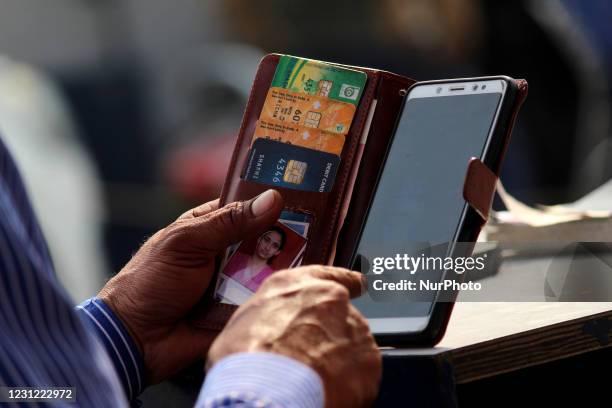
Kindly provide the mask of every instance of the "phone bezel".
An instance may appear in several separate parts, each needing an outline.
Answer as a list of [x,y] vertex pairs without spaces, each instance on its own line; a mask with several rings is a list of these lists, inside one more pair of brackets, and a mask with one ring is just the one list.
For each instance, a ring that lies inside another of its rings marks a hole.
[[[502,94],[488,135],[479,158],[492,169],[497,169],[501,163],[505,145],[506,130],[512,114],[513,105],[518,90],[513,80],[506,76],[495,76],[493,77],[465,78],[419,82],[409,88],[395,126],[394,134],[390,141],[377,177],[376,185],[361,226],[359,236],[353,249],[351,266],[354,261],[364,227],[382,175],[390,149],[396,134],[406,103],[409,99],[498,92]],[[369,318],[370,327],[379,345],[418,344],[435,345],[443,336],[454,302],[439,302],[436,296],[427,316],[415,317]],[[453,237],[450,253],[454,252],[456,242],[475,242],[482,223],[480,217],[466,202]],[[500,84],[499,88],[491,88],[492,83]],[[463,90],[450,90],[463,86]],[[410,329],[406,330],[407,323],[411,325]],[[473,85],[478,85],[478,89],[473,89]],[[481,85],[487,85],[484,90]],[[442,88],[439,92],[434,90]]]

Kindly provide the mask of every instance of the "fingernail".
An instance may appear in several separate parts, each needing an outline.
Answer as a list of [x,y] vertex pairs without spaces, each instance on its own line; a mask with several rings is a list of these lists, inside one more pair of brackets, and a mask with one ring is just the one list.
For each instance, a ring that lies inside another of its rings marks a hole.
[[265,213],[270,210],[273,206],[275,200],[275,196],[274,191],[270,189],[261,194],[255,199],[251,205],[251,209],[253,216],[257,217]]

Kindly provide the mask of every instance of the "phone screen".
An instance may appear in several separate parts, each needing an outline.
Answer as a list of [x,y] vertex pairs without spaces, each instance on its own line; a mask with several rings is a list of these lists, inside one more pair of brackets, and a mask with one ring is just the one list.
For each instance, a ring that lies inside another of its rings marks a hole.
[[[355,255],[367,266],[360,265],[365,274],[375,258],[394,257],[398,254],[423,255],[432,247],[447,246],[454,241],[466,207],[462,194],[464,179],[470,157],[483,157],[504,91],[504,81],[479,82],[477,91],[474,84],[465,84],[463,91],[450,90],[451,84],[432,84],[414,87],[409,93],[372,202]],[[373,331],[396,331],[398,318],[407,318],[404,323],[416,322],[425,323],[427,319],[414,319],[430,315],[434,299],[415,302],[388,302],[373,298],[369,292],[353,302],[369,320]],[[373,324],[385,320],[388,324]]]

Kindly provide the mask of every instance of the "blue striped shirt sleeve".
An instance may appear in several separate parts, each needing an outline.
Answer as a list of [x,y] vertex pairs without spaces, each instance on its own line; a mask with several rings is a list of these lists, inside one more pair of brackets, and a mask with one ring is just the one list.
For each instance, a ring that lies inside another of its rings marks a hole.
[[313,369],[291,358],[272,353],[237,353],[224,358],[214,365],[207,376],[196,405],[197,408],[237,407],[246,408],[270,408],[276,407],[321,408],[324,404],[324,391],[321,379]]
[[89,299],[77,306],[77,311],[84,321],[88,322],[105,348],[112,362],[129,400],[133,400],[143,391],[145,384],[145,373],[143,359],[133,339],[121,321],[103,301],[96,297]]
[[[100,341],[88,329],[74,311],[73,304],[55,277],[53,265],[43,236],[37,222],[15,164],[0,137],[0,386],[21,387],[75,387],[76,403],[53,402],[53,406],[82,406],[95,408],[123,407],[128,404],[111,362]],[[27,405],[46,406],[50,404],[41,403]]]

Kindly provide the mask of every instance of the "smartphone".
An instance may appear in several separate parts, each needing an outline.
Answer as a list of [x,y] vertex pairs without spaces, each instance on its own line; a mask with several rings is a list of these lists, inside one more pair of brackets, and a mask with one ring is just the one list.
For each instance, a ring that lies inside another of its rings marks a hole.
[[[514,103],[519,91],[513,79],[506,77],[484,77],[465,79],[419,82],[408,90],[393,138],[389,145],[373,196],[352,256],[352,269],[368,274],[368,280],[375,277],[371,267],[378,260],[405,254],[423,258],[433,252],[454,256],[467,247],[459,248],[459,243],[475,242],[483,221],[465,201],[462,194],[465,175],[469,160],[475,156],[496,173],[505,150],[507,129],[511,124]],[[452,309],[454,299],[441,301],[436,294],[420,295],[415,302],[409,295],[395,294],[393,301],[377,298],[369,291],[361,297],[354,300],[354,304],[368,320],[371,329],[379,345],[401,345],[406,344],[435,345],[442,337]],[[441,270],[434,279],[444,280],[447,275],[455,272]]]

